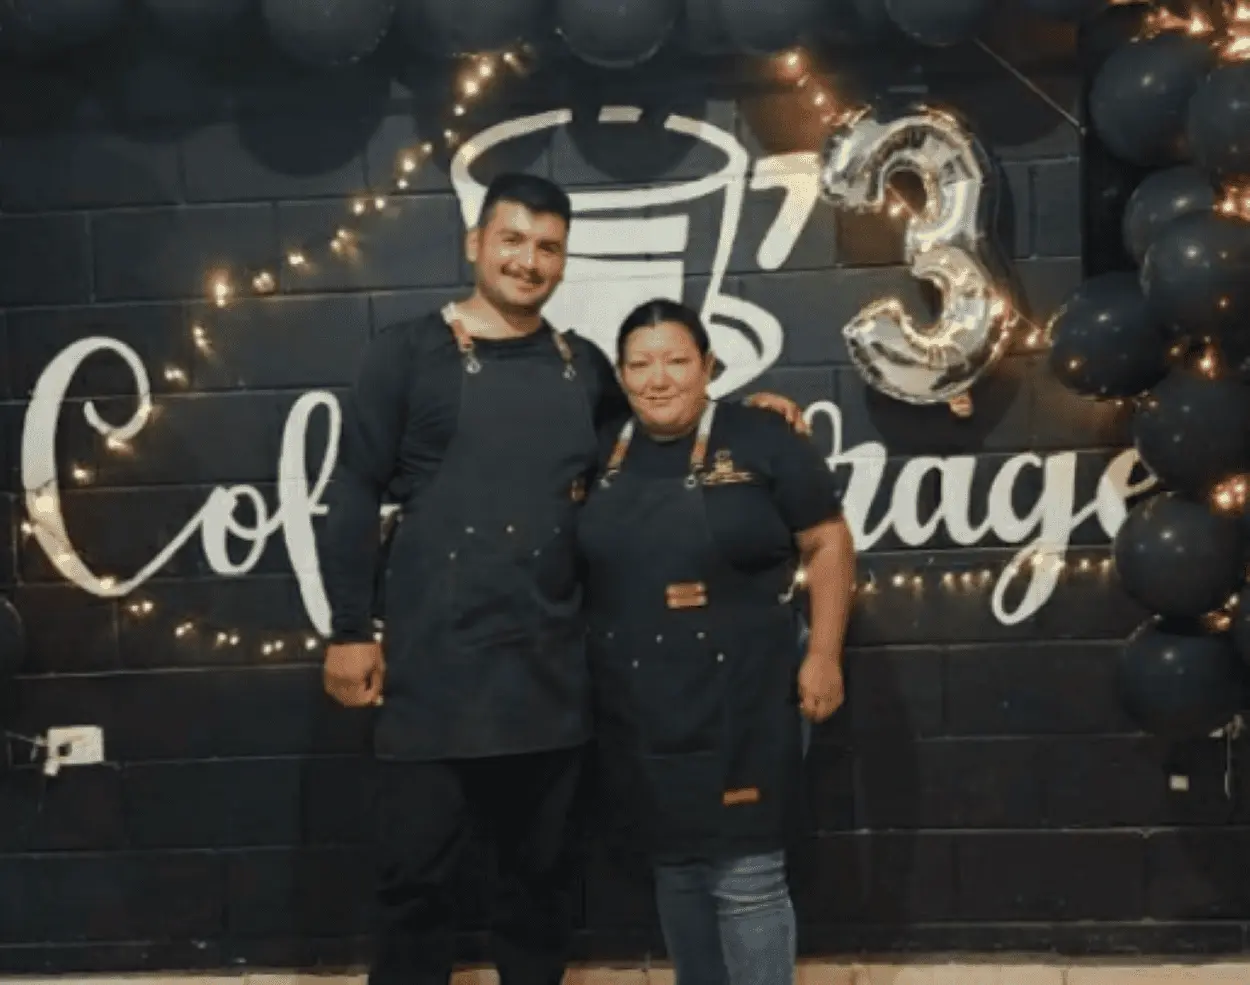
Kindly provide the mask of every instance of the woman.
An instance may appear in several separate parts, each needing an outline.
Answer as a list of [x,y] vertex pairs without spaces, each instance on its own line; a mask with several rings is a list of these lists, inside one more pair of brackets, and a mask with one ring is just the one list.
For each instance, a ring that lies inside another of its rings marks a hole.
[[[580,514],[578,536],[584,560],[602,783],[613,815],[653,865],[661,924],[679,985],[777,985],[794,981],[795,921],[785,877],[785,846],[790,832],[801,757],[800,711],[814,722],[828,718],[843,701],[841,654],[853,583],[853,547],[832,475],[812,444],[773,412],[708,399],[714,359],[698,315],[683,305],[657,299],[629,314],[618,337],[618,370],[633,413],[630,419],[604,436],[604,464]],[[796,659],[798,615],[789,597],[800,564],[810,593],[810,631],[801,667]]]

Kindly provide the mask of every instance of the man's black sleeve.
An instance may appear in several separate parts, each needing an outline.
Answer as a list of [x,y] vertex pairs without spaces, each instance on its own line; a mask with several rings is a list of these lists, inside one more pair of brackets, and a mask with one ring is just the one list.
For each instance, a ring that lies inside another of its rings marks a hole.
[[593,415],[596,428],[622,420],[630,415],[630,407],[627,398],[619,383],[615,369],[607,357],[597,345],[587,340],[590,361],[598,382],[598,397]]
[[394,472],[406,415],[408,389],[411,382],[412,357],[409,332],[401,325],[385,330],[372,340],[364,355],[353,386],[344,403],[338,462],[327,496],[328,516],[322,566],[331,614],[331,638],[333,642],[373,641],[373,596],[380,545],[380,509],[385,490]]

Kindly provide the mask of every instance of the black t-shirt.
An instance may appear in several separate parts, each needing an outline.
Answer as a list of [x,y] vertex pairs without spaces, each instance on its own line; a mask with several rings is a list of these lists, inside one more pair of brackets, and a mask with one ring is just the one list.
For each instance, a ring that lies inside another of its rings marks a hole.
[[[795,432],[783,417],[772,411],[724,401],[718,403],[710,435],[705,469],[713,471],[719,457],[731,465],[732,471],[751,474],[752,481],[709,485],[703,491],[708,521],[714,540],[727,561],[742,570],[758,570],[781,562],[794,553],[794,534],[841,515],[842,497],[839,484],[811,439]],[[681,477],[688,473],[695,434],[673,441],[656,441],[637,426],[621,471],[653,477]],[[624,418],[600,429],[601,468],[606,465]]]
[[[457,428],[464,368],[454,337],[439,311],[385,328],[368,344],[353,386],[344,403],[339,455],[333,482],[327,492],[328,517],[320,551],[322,571],[332,614],[332,638],[340,641],[372,639],[374,590],[379,548],[379,506],[383,501],[403,502],[417,496],[434,478]],[[563,334],[572,351],[574,366],[585,388],[596,429],[629,411],[609,359],[590,341],[571,332]],[[504,340],[474,339],[475,347],[483,360],[561,360],[548,325],[528,337]]]

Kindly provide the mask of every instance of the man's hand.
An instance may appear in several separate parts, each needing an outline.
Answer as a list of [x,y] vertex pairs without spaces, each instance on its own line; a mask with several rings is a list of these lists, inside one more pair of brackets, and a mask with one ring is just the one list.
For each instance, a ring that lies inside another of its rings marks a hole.
[[802,713],[813,722],[826,721],[843,703],[845,698],[843,674],[839,661],[825,656],[817,656],[809,653],[804,659],[798,674],[798,688]]
[[330,644],[326,649],[323,673],[324,688],[327,694],[345,707],[358,708],[381,704],[385,670],[385,665],[381,644],[377,642],[354,642],[350,643]]
[[795,431],[805,435],[810,434],[810,428],[804,417],[802,408],[794,401],[789,398],[780,395],[764,392],[752,394],[745,399],[744,403],[749,406],[765,409],[782,415]]

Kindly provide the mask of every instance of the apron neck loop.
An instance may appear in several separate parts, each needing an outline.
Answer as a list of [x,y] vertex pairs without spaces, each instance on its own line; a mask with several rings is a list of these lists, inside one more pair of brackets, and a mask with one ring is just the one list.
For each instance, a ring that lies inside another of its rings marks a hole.
[[572,350],[563,334],[553,328],[551,334],[557,350],[564,364],[564,370],[563,375],[566,380],[573,380],[576,376],[576,370],[574,366]]
[[[466,372],[473,374],[480,372],[481,363],[477,356],[475,345],[472,337],[464,326],[454,302],[450,302],[440,311],[443,319],[451,331],[461,355]],[[576,376],[572,349],[562,334],[552,329],[551,334],[556,348],[564,365],[564,379],[573,380]]]
[[[690,458],[690,470],[685,482],[687,488],[692,489],[698,486],[705,464],[709,439],[716,408],[716,401],[708,400],[700,418]],[[636,418],[632,417],[623,425],[599,483],[606,488],[619,473],[636,430]]]
[[716,401],[709,399],[701,415],[694,445],[691,452],[690,463],[690,472],[685,483],[687,487],[693,489],[699,482],[705,466],[708,444],[713,420],[716,408]]
[[477,357],[474,343],[471,336],[460,319],[458,311],[454,303],[448,303],[442,310],[441,314],[452,333],[462,358],[466,372],[473,375],[481,371],[481,363]]

